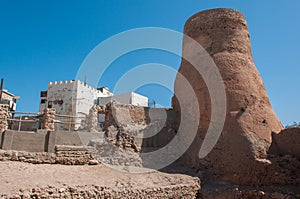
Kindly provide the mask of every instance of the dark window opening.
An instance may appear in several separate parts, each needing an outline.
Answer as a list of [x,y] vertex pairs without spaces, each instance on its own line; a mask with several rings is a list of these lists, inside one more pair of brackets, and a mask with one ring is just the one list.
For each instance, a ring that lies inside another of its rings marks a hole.
[[40,96],[43,97],[47,97],[47,91],[41,91],[41,92]]

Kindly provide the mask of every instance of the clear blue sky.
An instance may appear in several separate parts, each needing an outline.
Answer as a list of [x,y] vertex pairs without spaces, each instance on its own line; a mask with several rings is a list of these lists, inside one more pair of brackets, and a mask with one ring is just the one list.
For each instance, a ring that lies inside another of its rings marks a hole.
[[[42,1],[38,0],[0,0],[0,76],[5,78],[5,88],[17,95],[21,96],[18,106],[18,111],[37,111],[39,102],[39,91],[47,89],[47,82],[74,79],[82,62],[91,50],[102,41],[118,33],[129,29],[149,26],[168,28],[182,32],[185,21],[194,13],[210,8],[225,7],[238,9],[246,16],[250,32],[254,58],[256,65],[262,76],[274,109],[283,124],[289,124],[295,121],[300,121],[300,94],[299,90],[300,60],[299,38],[300,34],[300,1],[296,0],[283,1],[275,0],[234,0],[186,0],[182,1],[166,0],[153,0],[149,1],[135,0],[96,0],[82,1],[46,0]],[[117,60],[107,73],[106,77],[100,83],[111,88],[120,75],[136,65],[153,62],[167,64],[178,70],[180,58],[166,53],[148,50],[150,51],[132,53]],[[160,104],[170,107],[171,92],[159,87],[149,85],[139,89],[141,93],[148,95],[150,99],[154,99]]]

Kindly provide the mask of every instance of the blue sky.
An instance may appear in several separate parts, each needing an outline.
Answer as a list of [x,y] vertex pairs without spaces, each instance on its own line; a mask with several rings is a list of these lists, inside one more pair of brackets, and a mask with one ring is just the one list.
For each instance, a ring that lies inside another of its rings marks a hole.
[[[37,111],[39,102],[39,91],[47,89],[47,82],[74,79],[81,64],[90,51],[103,41],[116,34],[130,29],[150,26],[167,28],[182,32],[185,21],[192,15],[200,11],[211,8],[225,7],[238,9],[246,16],[250,32],[254,59],[257,67],[262,76],[274,109],[283,124],[289,124],[295,121],[300,121],[300,94],[299,90],[300,58],[299,40],[300,30],[300,1],[296,0],[283,1],[275,0],[248,0],[242,1],[234,0],[206,0],[186,0],[182,1],[166,0],[153,0],[149,1],[135,0],[59,1],[55,0],[48,1],[26,0],[0,0],[0,77],[5,78],[5,88],[17,95],[21,96],[18,106],[18,111]],[[141,52],[134,52],[120,58],[107,70],[104,78],[100,80],[100,85],[112,87],[121,75],[137,65],[155,62],[168,65],[177,70],[180,64],[180,58],[169,53],[152,50],[146,50]],[[153,85],[148,85],[138,90],[140,93],[148,95],[150,99],[154,99],[163,106],[170,106],[172,91]]]

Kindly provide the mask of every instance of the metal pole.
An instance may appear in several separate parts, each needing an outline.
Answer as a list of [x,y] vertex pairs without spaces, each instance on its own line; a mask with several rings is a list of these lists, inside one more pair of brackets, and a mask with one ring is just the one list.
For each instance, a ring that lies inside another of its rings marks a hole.
[[2,95],[4,84],[4,80],[2,77],[1,81],[0,90],[0,104],[2,100]]

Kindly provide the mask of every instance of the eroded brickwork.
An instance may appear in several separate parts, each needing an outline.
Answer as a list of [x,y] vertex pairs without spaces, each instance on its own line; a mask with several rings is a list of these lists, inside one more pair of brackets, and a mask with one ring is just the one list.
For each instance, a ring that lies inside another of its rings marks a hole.
[[55,131],[55,123],[54,123],[56,111],[55,109],[51,109],[47,108],[48,109],[44,109],[44,112],[42,125],[42,129],[44,129],[48,131]]
[[4,132],[7,128],[8,123],[7,122],[8,117],[9,113],[8,109],[8,105],[6,105],[0,104],[0,132]]

